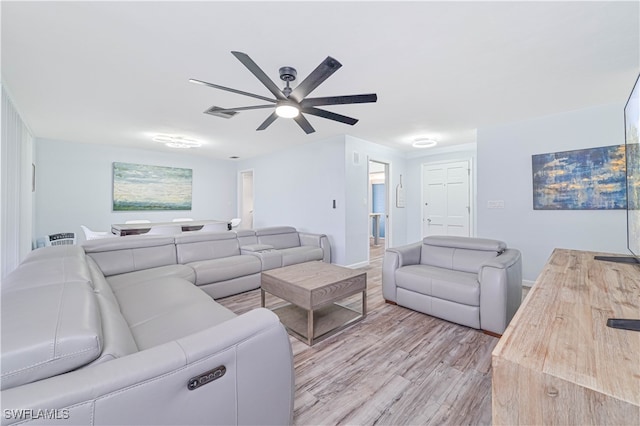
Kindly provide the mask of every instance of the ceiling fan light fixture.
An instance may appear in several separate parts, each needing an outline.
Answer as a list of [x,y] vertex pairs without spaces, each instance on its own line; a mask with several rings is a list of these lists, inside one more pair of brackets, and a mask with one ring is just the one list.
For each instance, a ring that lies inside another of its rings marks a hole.
[[416,148],[430,148],[436,146],[438,142],[436,139],[430,138],[416,138],[413,143],[412,146]]
[[276,113],[279,117],[284,118],[294,118],[298,116],[300,112],[298,108],[298,107],[295,106],[291,104],[285,103],[282,104],[277,106],[275,110]]

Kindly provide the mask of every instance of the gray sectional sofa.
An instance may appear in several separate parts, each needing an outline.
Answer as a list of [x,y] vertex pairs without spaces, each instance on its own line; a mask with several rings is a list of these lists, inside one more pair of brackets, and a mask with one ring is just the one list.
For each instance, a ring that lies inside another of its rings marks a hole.
[[[47,247],[33,251],[2,283],[2,341],[1,376],[2,424],[29,422],[52,424],[286,424],[292,421],[294,384],[293,361],[288,335],[275,314],[261,307],[238,316],[212,299],[259,287],[264,253],[269,253],[270,262],[298,259],[321,260],[331,253],[325,236],[293,238],[294,228],[278,227],[266,231],[273,239],[261,243],[256,231],[185,234],[173,237],[155,236],[132,236],[90,241],[84,247],[70,246]],[[240,246],[244,243],[270,245],[260,250],[254,247],[245,255]],[[310,248],[309,241],[318,242],[318,246]]]
[[507,247],[504,242],[490,239],[444,236],[428,236],[420,242],[400,247],[387,249],[383,260],[382,283],[383,297],[388,301],[433,316],[498,335],[503,333],[521,303],[522,291],[522,276],[521,255],[519,250]]

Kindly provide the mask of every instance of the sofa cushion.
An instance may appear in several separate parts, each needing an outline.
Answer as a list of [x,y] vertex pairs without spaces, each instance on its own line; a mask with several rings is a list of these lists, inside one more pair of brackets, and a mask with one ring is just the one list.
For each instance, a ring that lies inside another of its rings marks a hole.
[[235,232],[230,232],[196,232],[175,237],[178,262],[184,264],[205,260],[222,258],[239,255],[240,253],[240,247]]
[[237,230],[239,231],[235,231],[237,236],[238,241],[240,246],[255,244],[257,244],[257,239],[256,234],[254,230]]
[[482,264],[496,257],[506,249],[506,244],[500,241],[487,239],[444,236],[430,236],[423,239],[420,263],[422,264],[461,271],[477,273]]
[[136,344],[130,329],[119,308],[114,302],[105,297],[103,293],[100,293],[95,295],[100,311],[103,340],[103,348],[99,357],[86,366],[95,365],[131,354],[137,352],[138,348]]
[[141,281],[156,280],[168,277],[172,277],[181,278],[191,282],[191,283],[195,283],[195,274],[194,269],[186,265],[175,264],[148,269],[110,276],[106,279],[113,290]]
[[294,227],[284,226],[280,226],[278,227],[271,227],[258,229],[255,231],[258,243],[271,245],[276,249],[282,249],[300,246],[300,241],[298,233]]
[[223,258],[206,260],[189,263],[189,266],[194,269],[196,276],[196,285],[209,284],[245,276],[261,272],[261,262],[256,256],[250,255],[239,255]]
[[173,276],[152,281],[142,281],[122,287],[114,291],[120,305],[122,314],[128,324],[137,346],[141,350],[165,343],[205,329],[235,317],[235,314],[217,303],[207,295],[188,281]]
[[2,331],[1,336],[2,350],[1,369],[2,373],[1,388],[6,389],[61,374],[76,369],[98,358],[102,349],[102,334],[99,311],[93,289],[83,281],[71,281],[4,292],[2,296]]
[[100,356],[88,365],[94,365],[137,352],[138,350],[128,325],[121,313],[118,301],[109,283],[91,257],[85,256],[87,264],[91,273],[94,291],[100,312],[103,340],[103,348]]
[[97,265],[93,259],[85,255],[87,264],[91,273],[91,278],[94,291],[95,295],[100,295],[109,301],[113,304],[119,309],[119,305],[110,285],[107,281]]
[[173,237],[138,235],[114,238],[91,240],[83,244],[86,253],[94,259],[106,277],[113,275],[169,265],[177,263],[176,250]]
[[323,251],[320,247],[308,246],[301,246],[278,250],[280,251],[282,258],[282,267],[310,261],[323,260]]
[[472,306],[479,306],[480,298],[480,287],[477,278],[477,274],[458,271],[423,265],[410,265],[399,268],[396,272],[396,282],[398,287],[418,293],[454,302]]

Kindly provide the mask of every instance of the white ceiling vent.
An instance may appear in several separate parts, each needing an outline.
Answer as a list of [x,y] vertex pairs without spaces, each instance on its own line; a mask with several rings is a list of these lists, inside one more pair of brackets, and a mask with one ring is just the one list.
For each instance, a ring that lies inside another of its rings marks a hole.
[[[212,108],[207,109],[204,113],[220,117],[229,119],[239,113],[236,111],[232,111],[226,110],[223,108],[215,106],[210,107]],[[220,112],[220,111],[224,111],[225,112]]]

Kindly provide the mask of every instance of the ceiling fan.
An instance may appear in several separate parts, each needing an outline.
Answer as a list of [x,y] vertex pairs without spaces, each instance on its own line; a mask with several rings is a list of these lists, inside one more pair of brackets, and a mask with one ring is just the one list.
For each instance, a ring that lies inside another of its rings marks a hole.
[[232,51],[231,53],[274,95],[274,99],[251,93],[190,78],[190,82],[251,97],[269,102],[271,104],[249,106],[233,108],[225,108],[214,106],[205,111],[205,113],[231,119],[240,111],[259,109],[276,108],[256,130],[264,130],[279,117],[292,118],[308,135],[315,131],[303,114],[309,114],[351,125],[357,124],[357,119],[315,107],[320,106],[377,102],[377,94],[368,94],[307,98],[310,93],[342,66],[339,62],[332,57],[328,57],[299,84],[294,88],[290,88],[290,83],[296,80],[297,72],[294,67],[286,66],[279,68],[280,79],[286,83],[286,87],[281,90],[246,53]]

